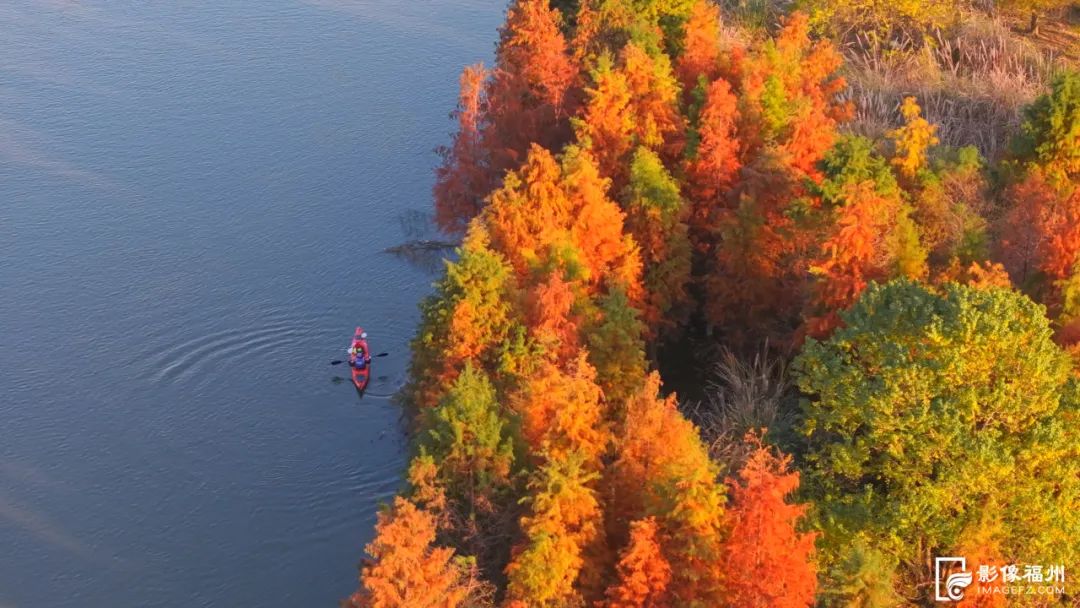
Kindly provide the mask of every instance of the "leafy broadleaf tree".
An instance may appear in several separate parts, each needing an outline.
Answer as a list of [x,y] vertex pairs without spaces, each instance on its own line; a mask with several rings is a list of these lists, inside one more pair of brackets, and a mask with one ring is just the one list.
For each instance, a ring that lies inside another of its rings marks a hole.
[[868,287],[855,305],[841,316],[844,324],[826,341],[809,340],[796,360],[798,386],[808,397],[803,406],[808,447],[805,482],[816,504],[817,522],[824,534],[819,544],[830,566],[841,561],[854,539],[863,538],[899,563],[902,589],[920,589],[929,576],[926,554],[953,555],[965,529],[976,522],[985,503],[1001,505],[1004,552],[1019,561],[1033,559],[1080,565],[1080,546],[1068,539],[1080,538],[1080,514],[1069,506],[1080,500],[1080,463],[1075,428],[1076,404],[1067,355],[1051,341],[1052,332],[1040,306],[1012,290],[947,284],[938,292],[904,280]]
[[1036,167],[1028,172],[1023,181],[1010,187],[1006,193],[1010,204],[1000,220],[997,248],[1003,263],[1016,284],[1057,313],[1064,303],[1061,289],[1074,273],[1080,254],[1080,188],[1074,189],[1072,193],[1063,193],[1051,185],[1040,168]]

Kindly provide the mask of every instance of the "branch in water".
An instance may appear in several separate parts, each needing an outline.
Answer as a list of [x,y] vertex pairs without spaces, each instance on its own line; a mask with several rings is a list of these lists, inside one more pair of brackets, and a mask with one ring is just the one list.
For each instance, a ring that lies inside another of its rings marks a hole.
[[461,242],[425,239],[409,241],[401,244],[386,248],[384,252],[388,253],[403,254],[422,251],[435,251],[459,247]]

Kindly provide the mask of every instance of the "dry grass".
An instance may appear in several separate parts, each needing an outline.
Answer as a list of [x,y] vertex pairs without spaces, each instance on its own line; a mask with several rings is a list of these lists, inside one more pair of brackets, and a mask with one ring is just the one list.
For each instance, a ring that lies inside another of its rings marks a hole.
[[862,37],[843,48],[848,61],[846,73],[850,85],[849,94],[857,110],[852,130],[873,137],[879,136],[899,123],[898,107],[905,96],[916,95],[928,120],[940,126],[938,135],[943,144],[954,146],[975,145],[987,158],[996,158],[1006,149],[1009,140],[1020,126],[1022,108],[1046,90],[1053,75],[1069,60],[1049,48],[1040,47],[1015,34],[1003,19],[992,19],[981,13],[972,13],[948,33],[938,32],[931,38],[931,44],[918,45],[911,39],[893,40],[886,44]]
[[744,441],[747,432],[768,429],[774,434],[783,434],[790,430],[793,422],[794,395],[784,359],[771,355],[767,346],[748,358],[742,359],[730,350],[723,349],[713,369],[712,378],[706,382],[706,396],[703,401],[684,406],[691,419],[697,424],[714,460],[726,466],[729,472],[739,469],[753,447]]

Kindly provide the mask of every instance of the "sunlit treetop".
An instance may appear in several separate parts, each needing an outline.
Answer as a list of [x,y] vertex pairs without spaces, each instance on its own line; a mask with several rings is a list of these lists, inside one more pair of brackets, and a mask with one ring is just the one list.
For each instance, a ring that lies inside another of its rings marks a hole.
[[900,176],[912,181],[927,164],[927,150],[940,142],[935,134],[938,128],[921,116],[921,109],[913,96],[905,98],[899,109],[904,120],[904,126],[889,132],[889,136],[894,142],[895,153],[891,161],[896,168]]
[[821,547],[829,564],[838,562],[858,536],[900,561],[903,581],[914,589],[922,571],[922,546],[936,554],[953,555],[965,529],[979,517],[982,504],[1000,504],[1006,553],[1020,561],[1034,554],[1074,565],[1080,561],[1080,547],[1065,540],[1080,535],[1080,517],[1072,507],[1080,496],[1080,464],[1075,432],[1071,430],[1077,406],[1068,357],[1052,340],[1052,331],[1041,307],[1014,290],[945,284],[939,291],[908,281],[895,281],[885,285],[871,285],[851,309],[841,314],[843,325],[825,342],[809,340],[795,363],[799,387],[808,397],[804,404],[805,433],[809,443],[805,482],[816,504],[817,522],[824,534]]
[[427,513],[403,498],[396,497],[392,507],[379,514],[375,538],[365,549],[372,558],[362,568],[361,589],[346,602],[352,608],[403,608],[407,606],[425,606],[433,608],[456,608],[465,604],[474,588],[478,586],[467,566],[455,560],[453,549],[434,546],[436,535],[435,520]]
[[420,408],[434,407],[468,361],[493,371],[499,369],[500,352],[509,342],[520,320],[515,304],[517,293],[512,269],[505,257],[492,249],[488,232],[480,223],[474,221],[458,253],[458,260],[447,263],[447,274],[435,285],[435,293],[422,304],[420,326],[412,344],[413,348],[411,398],[414,405]]
[[1062,73],[1054,82],[1050,93],[1042,96],[1026,109],[1022,132],[1016,143],[1016,153],[1022,159],[1039,166],[1056,185],[1071,187],[1080,179],[1080,72],[1070,70]]

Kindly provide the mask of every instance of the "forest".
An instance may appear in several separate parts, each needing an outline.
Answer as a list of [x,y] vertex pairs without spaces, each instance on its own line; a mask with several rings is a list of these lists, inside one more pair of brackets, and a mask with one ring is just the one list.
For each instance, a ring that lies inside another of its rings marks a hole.
[[[412,425],[413,453],[401,493],[383,508],[347,607],[752,608],[932,606],[942,598],[964,607],[1080,606],[1080,242],[1080,73],[1076,71],[1079,6],[1053,0],[1016,0],[991,6],[956,0],[811,0],[794,5],[760,0],[512,0],[499,33],[493,65],[464,68],[453,134],[441,155],[433,196],[438,227],[462,241],[422,308],[404,400]],[[940,586],[942,576],[968,572],[971,585]],[[939,573],[938,557],[966,559]]]

